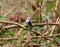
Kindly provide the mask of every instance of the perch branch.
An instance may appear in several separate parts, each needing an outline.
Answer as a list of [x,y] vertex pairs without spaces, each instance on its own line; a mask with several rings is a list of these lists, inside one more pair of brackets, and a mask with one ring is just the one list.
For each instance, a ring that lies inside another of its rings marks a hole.
[[[60,23],[35,23],[31,24],[34,26],[38,26],[49,25],[60,25]],[[5,29],[16,28],[20,28],[20,26],[14,25],[10,25],[2,27]],[[0,23],[4,23],[5,22],[0,22]],[[6,21],[6,23],[7,23],[7,22]],[[9,22],[9,24],[10,24],[10,23]]]
[[0,21],[0,23],[4,23],[13,24],[23,28],[26,29],[24,26],[16,22],[8,21]]

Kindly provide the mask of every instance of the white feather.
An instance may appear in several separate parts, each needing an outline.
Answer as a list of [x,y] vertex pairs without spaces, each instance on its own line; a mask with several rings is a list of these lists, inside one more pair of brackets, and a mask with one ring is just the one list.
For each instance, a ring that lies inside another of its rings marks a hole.
[[30,17],[27,17],[25,22],[28,23],[30,21]]

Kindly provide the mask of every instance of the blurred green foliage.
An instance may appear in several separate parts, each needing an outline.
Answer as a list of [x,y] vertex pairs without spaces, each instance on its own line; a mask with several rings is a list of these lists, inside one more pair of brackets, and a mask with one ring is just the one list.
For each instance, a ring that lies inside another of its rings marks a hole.
[[47,4],[46,8],[46,12],[50,12],[54,6],[54,5],[56,1],[56,0],[52,1],[48,1]]
[[4,17],[2,16],[4,15],[0,15],[0,21],[5,21],[8,20]]

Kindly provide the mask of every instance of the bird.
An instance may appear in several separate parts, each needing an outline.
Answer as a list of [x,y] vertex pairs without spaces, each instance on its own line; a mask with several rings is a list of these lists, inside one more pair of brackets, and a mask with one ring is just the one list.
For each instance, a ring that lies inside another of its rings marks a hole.
[[41,35],[39,34],[37,32],[36,33],[34,29],[33,31],[33,26],[31,20],[31,18],[30,17],[26,17],[25,24],[25,25],[29,31],[30,30],[32,32],[33,32],[37,35]]
[[32,23],[30,19],[32,18],[28,17],[27,17],[25,21],[26,26],[28,29],[32,29]]

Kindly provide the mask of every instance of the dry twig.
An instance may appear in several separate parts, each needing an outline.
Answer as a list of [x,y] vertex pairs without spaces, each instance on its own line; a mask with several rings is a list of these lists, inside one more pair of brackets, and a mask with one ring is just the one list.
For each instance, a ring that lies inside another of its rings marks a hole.
[[0,38],[0,42],[1,40],[2,39],[3,41],[6,40],[19,40],[16,38],[4,38]]
[[24,28],[21,28],[16,35],[16,38],[20,35],[23,29]]

